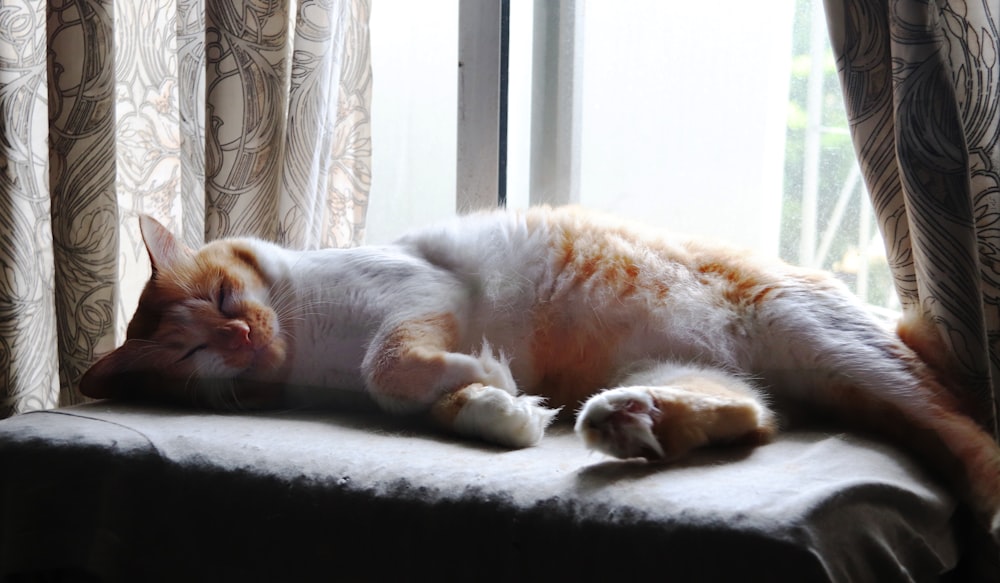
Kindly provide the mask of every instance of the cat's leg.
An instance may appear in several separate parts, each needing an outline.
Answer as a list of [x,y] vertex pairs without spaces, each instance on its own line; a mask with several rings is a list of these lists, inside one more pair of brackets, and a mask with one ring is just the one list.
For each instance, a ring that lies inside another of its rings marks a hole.
[[455,432],[511,447],[527,447],[538,442],[557,411],[544,407],[540,398],[519,393],[506,360],[495,354],[487,342],[477,354],[466,354],[452,351],[458,337],[454,320],[449,315],[405,321],[378,338],[372,345],[362,366],[369,392],[383,409],[396,413],[429,411],[437,422]]
[[658,363],[623,378],[619,387],[603,391],[591,397],[578,414],[576,430],[588,447],[621,458],[637,457],[675,459],[698,447],[720,443],[762,443],[768,441],[776,430],[775,418],[754,387],[745,379],[717,370],[667,363]]

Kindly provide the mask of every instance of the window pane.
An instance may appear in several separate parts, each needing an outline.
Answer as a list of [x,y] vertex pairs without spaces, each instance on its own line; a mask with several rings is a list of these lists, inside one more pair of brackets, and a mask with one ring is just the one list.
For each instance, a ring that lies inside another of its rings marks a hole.
[[669,3],[654,1],[637,2],[626,11],[617,3],[588,2],[585,29],[581,202],[650,221],[668,229],[718,237],[771,254],[777,251],[780,214],[780,193],[791,40],[788,1],[773,2],[767,10],[743,1],[715,4],[709,15],[701,3]]
[[[738,0],[720,0],[707,9],[705,3],[677,3],[658,0],[621,0],[584,2],[576,46],[581,52],[578,202],[674,231],[721,239],[793,262],[833,270],[871,302],[890,307],[893,295],[881,243],[857,169],[820,0],[777,0],[761,11],[759,5]],[[523,104],[532,76],[532,60],[515,52],[532,46],[534,23],[529,3],[512,3],[511,20],[509,206],[527,206],[529,197],[515,188],[529,184],[531,161],[519,136],[530,135],[530,107]]]
[[835,61],[829,45],[822,2],[800,1],[796,2],[785,160],[784,195],[780,256],[789,261],[833,271],[872,306],[896,310],[899,305],[895,294],[882,240],[876,225],[851,141]]
[[[642,220],[665,229],[721,238],[771,254],[777,254],[781,212],[781,188],[791,52],[792,2],[781,0],[762,12],[757,4],[735,1],[715,3],[709,12],[703,4],[664,2],[656,0],[626,0],[617,2],[587,2],[582,12],[582,70],[579,203]],[[517,4],[512,7],[512,39],[516,15]],[[511,62],[511,79],[520,76]]]
[[372,108],[372,186],[367,221],[367,243],[385,243],[407,228],[454,214],[456,182],[456,148],[458,1],[453,0],[428,3],[405,0],[377,0],[372,3],[370,24],[373,77]]

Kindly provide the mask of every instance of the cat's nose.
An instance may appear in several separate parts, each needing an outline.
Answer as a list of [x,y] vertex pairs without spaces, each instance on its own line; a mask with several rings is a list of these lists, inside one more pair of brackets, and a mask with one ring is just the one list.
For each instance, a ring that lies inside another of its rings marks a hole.
[[224,324],[220,329],[220,333],[224,346],[230,350],[237,350],[252,345],[250,334],[250,328],[248,324],[240,320],[232,320]]

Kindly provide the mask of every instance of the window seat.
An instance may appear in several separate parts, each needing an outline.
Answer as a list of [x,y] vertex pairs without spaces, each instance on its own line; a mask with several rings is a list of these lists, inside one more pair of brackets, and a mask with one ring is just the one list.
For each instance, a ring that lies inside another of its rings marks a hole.
[[953,499],[913,463],[887,446],[848,434],[791,431],[765,447],[707,450],[675,465],[615,461],[584,449],[569,427],[557,425],[537,447],[511,451],[449,437],[411,420],[387,417],[364,409],[219,414],[98,401],[77,407],[30,413],[0,421],[0,577],[51,572],[91,575],[87,580],[130,581],[486,580],[626,579],[640,573],[674,581],[931,581],[957,564]]

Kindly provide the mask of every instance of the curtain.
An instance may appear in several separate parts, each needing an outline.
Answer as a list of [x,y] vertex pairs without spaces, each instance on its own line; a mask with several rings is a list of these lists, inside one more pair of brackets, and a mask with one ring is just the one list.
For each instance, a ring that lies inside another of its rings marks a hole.
[[370,0],[36,0],[2,0],[0,10],[0,418],[25,411],[80,402],[76,384],[91,361],[119,344],[149,270],[136,219],[138,213],[154,214],[193,247],[222,236],[254,235],[299,248],[357,245],[362,241],[370,174],[369,110],[371,85],[368,26]]
[[929,323],[941,342],[942,357],[970,401],[970,412],[996,435],[1000,371],[1000,34],[1000,7],[995,0],[826,0],[827,16],[854,144],[883,236],[896,287],[906,318]]

